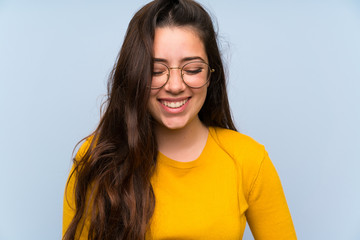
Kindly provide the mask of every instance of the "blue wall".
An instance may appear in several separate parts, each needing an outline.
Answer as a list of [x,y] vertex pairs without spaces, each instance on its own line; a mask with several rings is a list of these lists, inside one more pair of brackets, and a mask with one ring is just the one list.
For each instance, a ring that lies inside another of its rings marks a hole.
[[[299,239],[360,239],[360,159],[359,154],[360,146],[360,1],[291,1],[259,0],[227,1],[201,0],[217,19],[223,56],[228,69],[230,98],[233,114],[240,131],[251,136],[266,146],[282,180]],[[106,80],[120,47],[128,22],[135,11],[147,1],[102,1],[62,1],[52,2],[43,0],[25,1],[0,0],[0,204],[0,239],[60,239],[63,191],[70,165],[73,146],[82,138],[94,129],[99,119],[99,108],[106,90]],[[244,239],[252,239],[251,234],[247,231]]]

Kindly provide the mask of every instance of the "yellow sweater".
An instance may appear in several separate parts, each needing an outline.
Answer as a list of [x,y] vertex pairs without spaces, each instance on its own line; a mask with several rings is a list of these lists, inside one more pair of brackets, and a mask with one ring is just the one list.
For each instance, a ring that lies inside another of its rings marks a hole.
[[[156,200],[155,210],[150,225],[150,229],[147,233],[146,239],[202,239],[207,240],[214,239],[242,239],[247,220],[255,239],[284,239],[289,240],[297,238],[279,178],[263,146],[246,136],[234,131],[218,128],[209,128],[209,134],[206,145],[199,158],[191,162],[179,162],[171,159],[160,153],[158,157],[158,164],[152,179],[152,183]],[[74,203],[71,196],[73,190],[72,181],[66,191],[69,200],[64,202],[63,233],[72,219]],[[86,227],[81,237],[82,240],[87,239]]]

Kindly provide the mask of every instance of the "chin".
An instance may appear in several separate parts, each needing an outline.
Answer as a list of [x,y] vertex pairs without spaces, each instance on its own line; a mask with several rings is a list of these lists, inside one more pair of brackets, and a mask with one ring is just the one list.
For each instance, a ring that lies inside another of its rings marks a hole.
[[172,124],[174,123],[168,124],[163,124],[165,123],[161,124],[164,128],[171,130],[177,130],[185,128],[186,124]]
[[188,126],[190,122],[188,120],[182,119],[184,120],[178,119],[167,119],[164,121],[160,121],[160,125],[165,128],[171,130],[177,130],[185,128]]

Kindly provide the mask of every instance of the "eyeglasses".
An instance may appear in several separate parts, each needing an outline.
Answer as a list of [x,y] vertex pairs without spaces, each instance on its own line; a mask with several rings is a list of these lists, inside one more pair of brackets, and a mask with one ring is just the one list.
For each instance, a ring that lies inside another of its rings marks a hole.
[[151,89],[159,89],[165,86],[168,81],[170,77],[170,70],[177,69],[181,70],[181,77],[183,81],[188,87],[193,88],[201,88],[209,81],[211,73],[216,70],[210,68],[210,67],[207,63],[200,61],[195,61],[187,63],[181,67],[169,67],[163,63],[159,62],[155,62],[152,75]]

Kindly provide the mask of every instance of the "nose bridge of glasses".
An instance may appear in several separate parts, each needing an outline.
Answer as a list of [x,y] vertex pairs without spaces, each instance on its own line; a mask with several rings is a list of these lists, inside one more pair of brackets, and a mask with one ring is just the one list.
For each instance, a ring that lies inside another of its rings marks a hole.
[[171,70],[180,70],[180,75],[182,78],[182,67],[168,67],[169,71],[169,78],[171,75]]
[[181,67],[168,67],[170,71],[171,70],[177,70],[175,69],[181,70],[183,68]]
[[[174,90],[176,89],[177,90],[181,89],[184,87],[183,80],[182,71],[182,67],[168,67],[169,72],[168,75],[168,80],[166,84],[165,85],[166,88]],[[180,70],[178,74],[178,72],[175,72],[171,74],[171,70]]]

